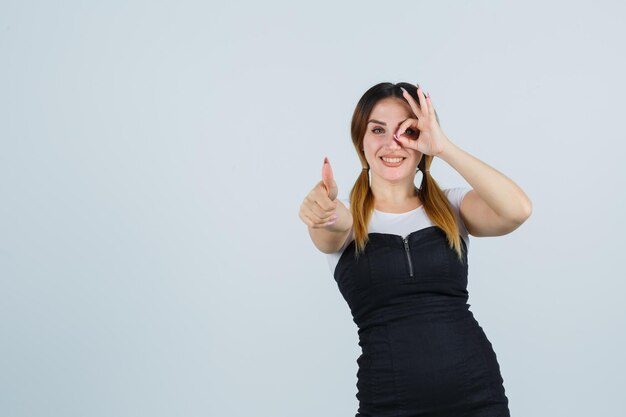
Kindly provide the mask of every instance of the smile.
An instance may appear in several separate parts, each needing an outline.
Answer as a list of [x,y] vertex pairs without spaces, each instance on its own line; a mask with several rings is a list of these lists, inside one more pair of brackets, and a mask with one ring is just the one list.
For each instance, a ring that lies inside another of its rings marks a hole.
[[392,167],[396,167],[400,165],[406,158],[389,158],[381,157],[381,161],[382,160],[384,165],[387,166]]

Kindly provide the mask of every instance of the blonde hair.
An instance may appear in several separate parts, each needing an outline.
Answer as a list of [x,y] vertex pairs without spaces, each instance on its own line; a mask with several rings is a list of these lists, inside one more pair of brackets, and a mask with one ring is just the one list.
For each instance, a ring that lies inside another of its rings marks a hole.
[[[422,202],[424,210],[431,221],[445,232],[450,247],[457,252],[459,260],[463,260],[461,240],[458,227],[453,210],[445,194],[431,175],[429,171],[433,159],[432,155],[423,154],[418,166],[423,175],[420,187],[417,189],[419,198]],[[420,105],[415,85],[402,82],[395,84],[386,82],[377,84],[366,91],[357,104],[352,117],[351,128],[352,141],[363,167],[368,166],[363,149],[363,140],[366,132],[368,119],[374,107],[380,100],[391,97],[406,101],[400,87],[404,88]],[[368,225],[375,207],[375,199],[369,183],[369,170],[362,170],[350,193],[350,208],[353,219],[353,230],[355,245],[355,256],[357,257],[364,252],[368,239]],[[439,119],[435,111],[435,117],[439,123]]]

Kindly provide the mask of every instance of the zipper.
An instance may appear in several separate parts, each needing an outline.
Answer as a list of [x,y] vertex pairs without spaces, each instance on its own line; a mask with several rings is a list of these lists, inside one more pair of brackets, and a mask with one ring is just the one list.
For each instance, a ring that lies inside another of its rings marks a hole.
[[408,262],[409,266],[409,270],[411,278],[413,275],[413,270],[410,255],[409,247],[407,238],[403,238],[404,245]]

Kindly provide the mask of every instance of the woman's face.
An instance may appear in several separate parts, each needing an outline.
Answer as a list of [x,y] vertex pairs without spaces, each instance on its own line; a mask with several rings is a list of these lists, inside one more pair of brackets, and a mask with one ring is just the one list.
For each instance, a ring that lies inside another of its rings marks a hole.
[[[416,118],[407,103],[399,99],[390,97],[379,101],[371,112],[363,142],[363,149],[372,174],[391,182],[409,178],[413,182],[417,166],[423,154],[418,151],[405,147],[393,137],[402,122],[409,118]],[[418,132],[408,128],[404,136],[415,140],[418,136]],[[381,157],[398,158],[402,158],[401,162],[385,162]]]

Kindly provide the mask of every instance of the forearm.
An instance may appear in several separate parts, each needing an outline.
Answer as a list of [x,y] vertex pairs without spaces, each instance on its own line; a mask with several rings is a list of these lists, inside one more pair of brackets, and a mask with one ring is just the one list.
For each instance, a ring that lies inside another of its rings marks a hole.
[[471,186],[490,207],[494,211],[502,217],[517,222],[522,222],[529,217],[532,210],[532,202],[520,187],[509,178],[497,170],[462,149],[452,142],[448,140],[442,152],[437,155],[463,176]]

